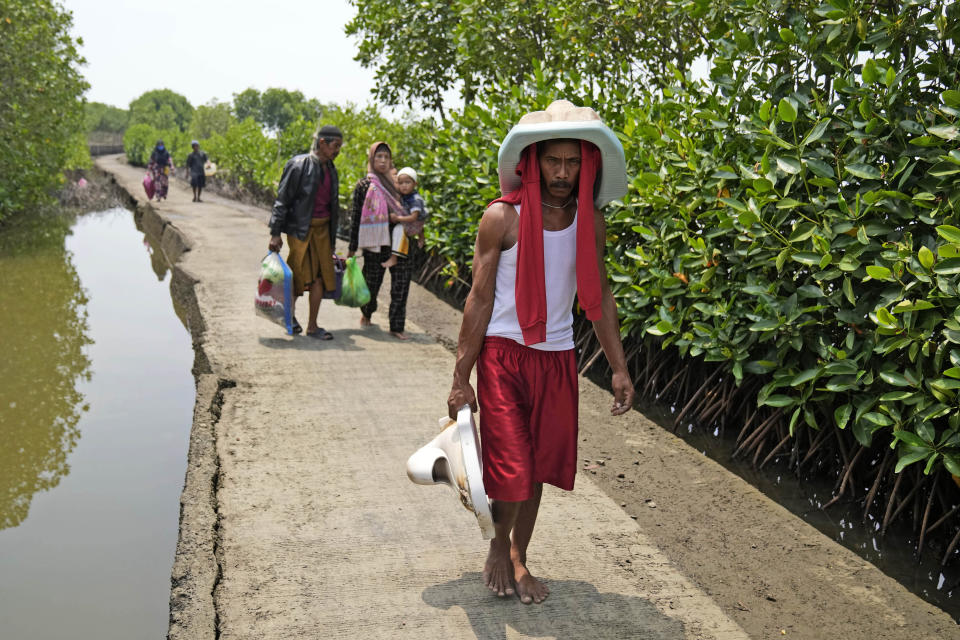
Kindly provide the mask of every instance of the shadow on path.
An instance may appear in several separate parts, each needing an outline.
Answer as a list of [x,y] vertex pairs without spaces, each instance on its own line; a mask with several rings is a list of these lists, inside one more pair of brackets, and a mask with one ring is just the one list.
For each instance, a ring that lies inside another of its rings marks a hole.
[[[315,350],[319,351],[328,350],[352,351],[365,350],[360,346],[353,339],[358,336],[379,342],[404,343],[392,335],[375,327],[365,329],[328,329],[334,337],[332,340],[322,340],[308,337],[303,334],[296,336],[292,339],[279,329],[280,336],[276,337],[259,336],[258,340],[262,346],[275,349]],[[417,344],[429,344],[434,341],[429,335],[421,333],[408,333],[410,340],[405,342],[410,345]]]
[[499,599],[494,596],[482,585],[480,573],[467,573],[458,579],[429,587],[422,592],[423,601],[433,607],[445,610],[455,606],[463,608],[467,615],[475,635],[480,640],[507,640],[507,626],[526,636],[562,640],[581,640],[585,638],[642,638],[646,640],[682,640],[685,636],[682,622],[666,617],[648,600],[616,593],[600,593],[591,583],[570,580],[546,581],[551,591],[550,596],[540,605],[524,605],[516,597]]

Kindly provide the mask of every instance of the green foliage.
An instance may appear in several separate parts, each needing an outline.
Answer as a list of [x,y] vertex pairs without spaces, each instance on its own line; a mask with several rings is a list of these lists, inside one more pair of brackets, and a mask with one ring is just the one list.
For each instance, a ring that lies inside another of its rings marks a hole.
[[315,99],[308,99],[299,91],[291,91],[279,88],[269,88],[261,94],[256,89],[248,88],[242,92],[234,95],[234,113],[238,119],[252,118],[258,123],[272,132],[282,131],[299,119],[310,122],[319,118],[323,112],[323,106]]
[[349,203],[352,191],[357,181],[366,175],[369,148],[375,141],[386,141],[394,152],[393,162],[398,169],[406,165],[417,166],[420,151],[433,142],[426,136],[430,123],[418,121],[409,116],[404,120],[397,122],[383,117],[375,107],[370,106],[362,108],[349,104],[343,107],[334,105],[327,108],[322,124],[334,124],[340,128],[344,136],[343,148],[336,162],[340,176],[342,202]]
[[233,94],[234,114],[237,119],[241,121],[251,118],[257,120],[260,116],[260,92],[253,88],[249,88],[239,93]]
[[98,102],[85,102],[84,107],[85,131],[88,132],[100,131],[118,133],[125,131],[129,117],[129,113],[125,110]]
[[157,139],[158,133],[152,126],[145,124],[135,124],[126,129],[123,139],[124,149],[126,156],[128,162],[136,166],[146,166]]
[[129,125],[146,124],[160,130],[170,130],[175,128],[182,132],[187,130],[193,115],[193,108],[185,97],[168,89],[160,89],[146,92],[131,102],[129,112]]
[[277,150],[277,141],[266,136],[259,125],[252,118],[248,118],[231,126],[223,136],[217,135],[201,143],[208,155],[218,166],[218,175],[225,179],[235,181],[239,186],[259,190],[271,191],[276,189],[282,167],[279,162]]
[[27,207],[49,200],[51,191],[62,183],[62,172],[72,151],[72,136],[83,129],[83,111],[81,97],[87,86],[77,68],[83,61],[69,32],[72,21],[70,15],[56,4],[47,0],[0,1],[0,132],[0,220]]
[[960,94],[956,90],[958,5],[930,0],[909,3],[892,15],[874,4],[833,2],[716,5],[714,14],[696,4],[685,7],[720,33],[709,84],[693,83],[675,71],[657,92],[627,84],[540,71],[537,63],[522,84],[506,78],[444,124],[423,160],[424,186],[434,206],[427,241],[458,270],[468,267],[479,214],[496,193],[496,149],[520,113],[543,106],[559,95],[596,108],[623,140],[631,182],[626,197],[608,206],[608,267],[627,340],[656,342],[685,356],[724,364],[738,381],[750,374],[764,378],[758,402],[783,409],[791,429],[847,428],[861,444],[886,443],[899,448],[899,468],[923,460],[927,474],[942,466],[952,473],[960,471],[960,187]]
[[74,170],[89,169],[93,167],[93,164],[86,136],[83,132],[79,132],[72,135],[69,141],[68,152],[64,160],[63,170]]
[[192,150],[189,145],[190,139],[186,134],[177,129],[165,130],[159,130],[147,124],[136,124],[129,127],[124,135],[123,142],[127,161],[136,166],[146,166],[149,162],[152,153],[158,140],[163,140],[166,148],[173,158],[175,166],[184,166],[187,156]]
[[198,106],[195,110],[187,131],[190,138],[199,140],[211,137],[215,134],[223,135],[236,121],[232,114],[230,104],[213,101],[209,104]]
[[641,4],[633,0],[587,0],[565,4],[540,0],[491,0],[486,2],[434,0],[412,3],[395,0],[350,0],[358,14],[346,27],[346,33],[360,38],[356,59],[364,66],[376,69],[377,83],[374,94],[386,104],[417,104],[441,113],[444,94],[459,85],[464,102],[470,104],[481,89],[505,76],[517,82],[533,71],[535,61],[544,61],[549,68],[566,70],[584,78],[585,85],[594,80],[624,84],[638,83],[660,85],[673,66],[683,71],[710,46],[706,24],[702,17],[706,3],[699,1],[689,13],[673,0],[655,0]]
[[428,144],[425,132],[428,125],[409,118],[398,123],[382,117],[374,107],[358,108],[349,104],[343,107],[333,105],[326,107],[324,119],[318,123],[298,116],[273,138],[251,117],[230,127],[224,135],[215,135],[201,141],[201,145],[218,167],[218,176],[261,195],[274,194],[284,165],[294,155],[308,152],[315,129],[325,124],[335,124],[344,132],[344,144],[336,162],[340,178],[340,198],[343,205],[348,206],[355,183],[366,174],[368,148],[376,140],[388,140],[395,153],[394,161],[398,168],[404,164],[416,164],[418,151]]

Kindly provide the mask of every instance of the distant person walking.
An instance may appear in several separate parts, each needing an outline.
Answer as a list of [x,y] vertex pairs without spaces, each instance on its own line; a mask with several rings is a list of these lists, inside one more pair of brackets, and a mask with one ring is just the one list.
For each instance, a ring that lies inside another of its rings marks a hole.
[[[335,126],[325,125],[315,133],[310,153],[298,155],[287,162],[283,171],[269,224],[270,234],[269,250],[279,252],[283,245],[280,233],[286,233],[289,246],[287,261],[293,274],[294,295],[298,297],[309,290],[309,316],[306,336],[329,341],[334,335],[317,325],[317,317],[324,292],[336,290],[333,251],[340,211],[338,196],[339,178],[333,162],[341,150],[343,138],[341,131]],[[292,330],[298,334],[304,330],[294,317]]]
[[208,160],[207,154],[200,150],[199,142],[194,140],[190,143],[193,151],[188,157],[186,163],[188,169],[191,186],[193,190],[193,202],[201,202],[201,194],[202,190],[205,186],[205,166]]
[[151,175],[155,186],[155,192],[154,196],[158,202],[167,197],[169,182],[169,176],[174,168],[173,160],[171,155],[165,147],[163,140],[158,140],[150,158],[148,166],[148,171]]
[[[391,258],[391,229],[398,219],[407,215],[399,193],[390,173],[392,168],[392,151],[387,143],[381,141],[372,143],[368,155],[368,174],[357,183],[354,191],[350,242],[348,255],[353,256],[359,248],[363,251],[363,275],[371,295],[370,303],[361,307],[361,327],[370,326],[373,313],[377,310],[377,298],[386,270],[383,264]],[[404,332],[407,296],[409,292],[411,269],[409,260],[405,257],[389,268],[391,275],[391,301],[388,315],[391,335],[401,340],[408,340]]]

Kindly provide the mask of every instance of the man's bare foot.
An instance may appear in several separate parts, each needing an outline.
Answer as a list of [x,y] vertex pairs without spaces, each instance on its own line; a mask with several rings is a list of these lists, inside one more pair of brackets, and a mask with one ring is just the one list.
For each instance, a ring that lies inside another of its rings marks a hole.
[[394,266],[398,263],[398,259],[396,255],[392,255],[387,261],[381,263],[382,268],[390,268]]
[[483,571],[483,580],[488,589],[500,597],[514,595],[514,568],[510,558],[510,550],[508,545],[504,549],[495,539],[491,541],[490,550]]
[[549,588],[543,583],[530,574],[524,564],[517,562],[513,562],[514,576],[517,592],[521,601],[525,604],[535,603],[540,604],[549,594]]
[[392,331],[389,333],[396,338],[403,341],[409,340],[409,338],[404,332],[400,332]]
[[371,326],[371,319],[367,317],[362,315],[361,317],[360,324],[361,327],[364,328]]

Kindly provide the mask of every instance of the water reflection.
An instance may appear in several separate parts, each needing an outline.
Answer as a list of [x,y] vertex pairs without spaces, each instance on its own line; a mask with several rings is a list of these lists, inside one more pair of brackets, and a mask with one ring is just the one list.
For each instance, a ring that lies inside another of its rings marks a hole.
[[90,363],[84,349],[89,343],[86,306],[87,301],[65,242],[73,217],[50,213],[27,214],[4,228],[0,236],[0,325],[2,332],[3,356],[0,360],[0,483],[0,530],[17,526],[26,519],[35,493],[54,488],[69,471],[67,458],[79,440],[78,421],[86,406],[76,384],[90,378]]

